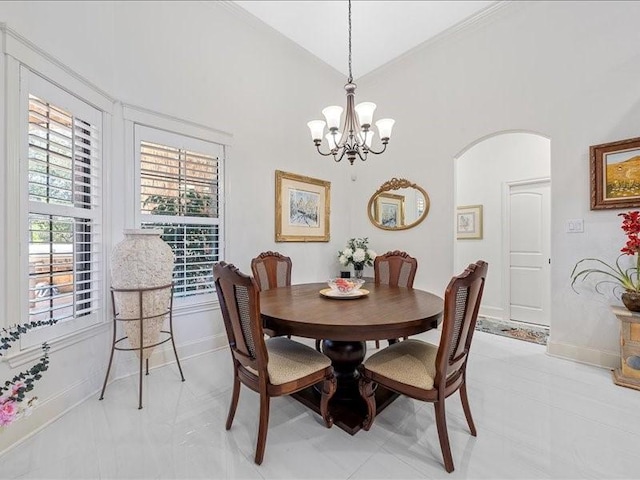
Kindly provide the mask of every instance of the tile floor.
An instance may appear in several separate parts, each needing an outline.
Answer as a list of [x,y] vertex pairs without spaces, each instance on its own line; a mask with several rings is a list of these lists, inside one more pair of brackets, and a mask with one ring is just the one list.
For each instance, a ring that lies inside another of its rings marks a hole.
[[[547,356],[543,346],[476,331],[468,372],[470,402],[478,430],[478,438],[470,437],[457,393],[447,401],[449,431],[456,470],[450,475],[443,470],[432,406],[404,398],[398,399],[377,418],[372,430],[351,436],[338,428],[325,429],[317,416],[290,398],[273,399],[265,460],[261,467],[253,463],[257,427],[258,395],[243,387],[234,425],[228,433],[224,428],[231,386],[229,353],[225,350],[182,361],[187,382],[181,383],[175,365],[155,369],[145,381],[144,409],[137,411],[137,377],[131,377],[109,384],[104,401],[98,401],[98,393],[30,439],[0,457],[0,477],[26,479],[68,478],[73,479],[173,479],[212,478],[247,479],[407,479],[448,478],[521,479],[546,478],[569,479],[639,478],[640,412],[640,392],[612,385],[609,371]],[[420,335],[437,342],[438,331]]]

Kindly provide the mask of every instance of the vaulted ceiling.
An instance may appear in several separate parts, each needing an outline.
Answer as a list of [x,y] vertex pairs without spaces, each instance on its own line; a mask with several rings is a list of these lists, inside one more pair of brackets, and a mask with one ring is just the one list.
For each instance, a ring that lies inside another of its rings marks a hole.
[[[376,1],[354,0],[352,4],[352,69],[354,78],[360,77],[393,60],[419,45],[490,12],[504,2],[492,1],[430,1],[380,0]],[[348,4],[347,0],[333,1],[265,1],[238,1],[232,2],[284,35],[342,73],[348,75]]]

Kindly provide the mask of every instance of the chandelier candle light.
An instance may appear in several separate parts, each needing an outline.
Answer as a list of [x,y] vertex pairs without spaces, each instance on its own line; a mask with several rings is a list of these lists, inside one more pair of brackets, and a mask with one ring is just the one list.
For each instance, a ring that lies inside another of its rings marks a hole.
[[[348,29],[349,73],[348,82],[345,86],[347,101],[345,120],[342,132],[340,130],[340,124],[343,108],[339,106],[330,106],[322,110],[330,133],[324,134],[325,120],[314,120],[307,123],[314,143],[319,153],[324,156],[332,155],[336,163],[340,162],[345,155],[352,165],[357,157],[365,162],[369,153],[380,154],[386,150],[395,120],[389,118],[377,120],[376,124],[383,148],[377,152],[371,148],[374,132],[371,128],[376,104],[369,102],[363,102],[354,106],[356,85],[353,83],[352,68],[351,35],[351,0],[348,1]],[[324,135],[329,145],[330,150],[327,154],[322,152],[320,147]]]

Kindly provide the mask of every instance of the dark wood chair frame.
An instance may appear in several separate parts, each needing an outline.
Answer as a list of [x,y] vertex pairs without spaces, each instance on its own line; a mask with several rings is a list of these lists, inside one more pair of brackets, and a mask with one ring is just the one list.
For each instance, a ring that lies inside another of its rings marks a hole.
[[[269,417],[270,397],[288,395],[322,382],[321,395],[321,414],[325,424],[329,429],[333,424],[333,420],[329,413],[328,404],[336,389],[336,380],[332,365],[309,375],[284,384],[275,385],[270,383],[267,367],[269,359],[265,343],[260,310],[259,295],[257,285],[253,278],[242,273],[233,265],[220,262],[213,265],[214,279],[233,361],[233,388],[231,402],[226,424],[227,431],[231,428],[238,403],[241,383],[260,395],[260,411],[255,463],[261,464],[264,457]],[[250,323],[250,331],[245,333],[242,326],[241,315],[236,294],[237,287],[245,287],[247,292]],[[249,369],[256,371],[257,375]]]
[[[380,264],[381,262],[385,261],[389,263],[389,285],[397,287],[402,267],[405,263],[409,263],[411,267],[406,287],[412,288],[417,270],[418,264],[417,260],[403,251],[396,250],[394,251],[390,251],[382,255],[378,256],[374,259],[374,284],[381,285]],[[375,341],[376,348],[380,347],[379,339]],[[391,340],[391,344],[397,340]],[[408,337],[404,337],[405,341]]]
[[[268,251],[261,253],[251,261],[251,267],[253,276],[260,291],[268,290],[268,289],[291,285],[292,262],[290,258],[279,253],[279,252]],[[287,266],[285,284],[281,285],[277,285],[277,265],[281,262],[285,262]],[[266,270],[268,279],[268,285],[261,285],[261,278],[258,272],[258,264],[263,264]]]
[[[471,435],[475,437],[477,433],[470,410],[466,386],[466,369],[468,357],[489,264],[483,261],[472,264],[460,275],[452,278],[445,292],[444,318],[442,324],[442,334],[436,358],[436,373],[433,389],[425,390],[398,382],[370,371],[362,364],[359,369],[361,376],[359,386],[361,395],[366,400],[368,412],[362,428],[369,430],[374,420],[376,410],[374,390],[377,383],[389,389],[412,398],[434,404],[437,429],[446,472],[452,472],[454,468],[447,429],[445,409],[445,399],[459,390],[462,405]],[[460,288],[467,288],[467,297],[460,328],[456,331],[455,318],[459,313],[456,302]]]
[[[283,255],[278,252],[270,251],[260,253],[257,257],[252,259],[251,264],[252,273],[255,281],[258,287],[259,291],[263,291],[284,286],[291,286],[292,261],[290,257]],[[285,283],[278,286],[277,277],[277,265],[283,261],[287,266],[286,270]],[[268,284],[264,285],[261,282],[258,267],[260,264],[264,265],[267,274]],[[270,337],[279,336],[278,332],[268,329],[264,329],[265,333]],[[291,338],[291,335],[287,335],[287,338]]]

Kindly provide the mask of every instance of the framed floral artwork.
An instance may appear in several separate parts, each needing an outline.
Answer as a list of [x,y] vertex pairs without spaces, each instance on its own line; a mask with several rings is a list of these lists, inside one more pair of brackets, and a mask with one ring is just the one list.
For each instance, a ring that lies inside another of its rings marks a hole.
[[330,238],[330,182],[277,170],[276,175],[275,242],[328,242]]
[[636,208],[640,207],[640,137],[603,144],[590,146],[591,210]]
[[467,206],[461,206],[457,208],[456,223],[456,239],[482,239],[482,226],[483,220],[482,215],[483,209],[482,205],[471,205]]

